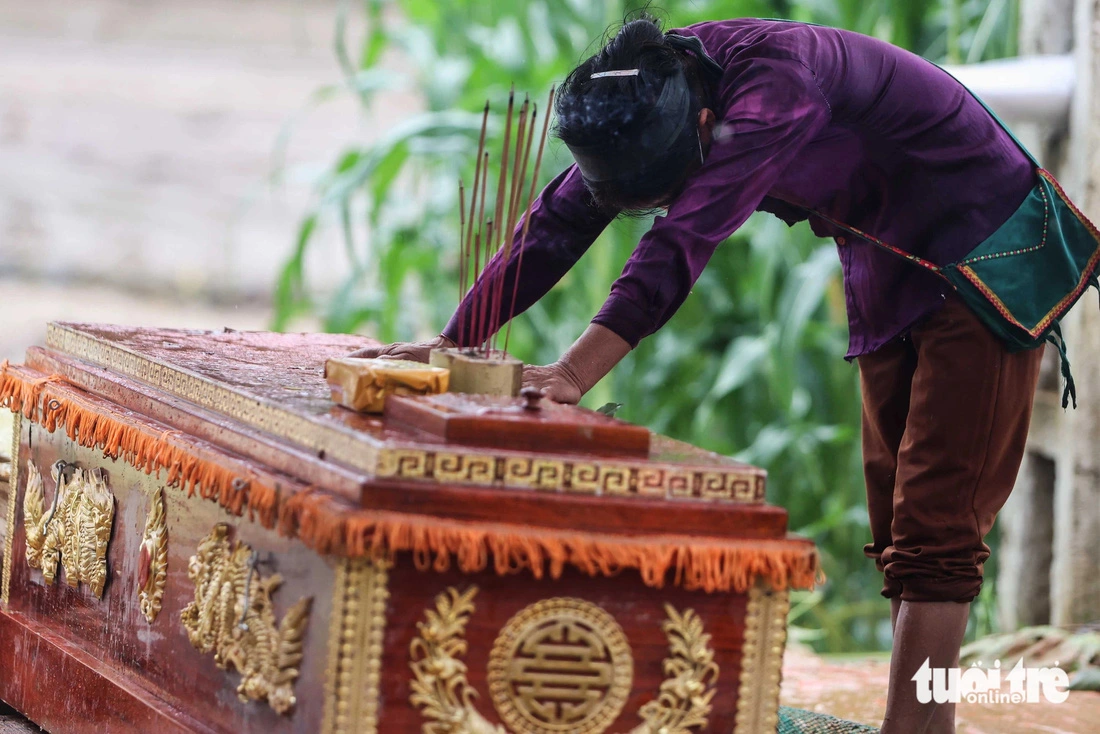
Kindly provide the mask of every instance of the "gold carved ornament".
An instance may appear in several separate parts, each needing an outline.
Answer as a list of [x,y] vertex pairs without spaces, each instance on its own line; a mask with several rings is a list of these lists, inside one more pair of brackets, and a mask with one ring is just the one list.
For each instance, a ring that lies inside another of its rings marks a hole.
[[620,715],[631,690],[633,679],[633,657],[624,633],[613,617],[595,604],[575,598],[552,598],[534,603],[519,612],[505,624],[491,650],[487,671],[491,700],[504,723],[520,734],[601,734]]
[[22,413],[14,410],[13,417],[10,486],[9,499],[8,500],[2,561],[2,570],[0,570],[0,604],[7,605],[9,598],[12,566],[13,546],[17,507],[16,500],[20,462],[19,451],[21,439],[22,425]]
[[83,581],[97,598],[102,598],[107,574],[106,554],[114,516],[114,498],[107,485],[106,471],[98,468],[87,471],[67,462],[57,461],[50,470],[56,489],[53,502],[49,509],[45,509],[43,480],[36,466],[30,464],[23,506],[27,548],[26,558],[29,566],[40,569],[47,584],[55,582],[59,561],[64,572],[66,583],[75,588]]
[[734,734],[754,734],[765,731],[775,731],[778,723],[778,712],[781,687],[782,661],[786,641],[789,606],[789,594],[786,590],[775,591],[759,583],[749,589],[742,654],[742,665]]
[[[595,605],[579,599],[557,598],[534,603],[508,621],[494,645],[487,674],[493,701],[502,720],[520,734],[535,732],[603,733],[620,714],[631,689],[633,661],[624,634],[611,616]],[[464,630],[474,610],[475,586],[462,593],[451,587],[436,597],[434,610],[428,609],[409,648],[413,673],[411,702],[424,716],[423,734],[508,734],[506,729],[489,723],[472,704],[478,693],[468,684],[463,657],[467,650]],[[706,727],[719,670],[700,618],[690,609],[681,614],[666,604],[669,619],[662,625],[670,643],[670,657],[663,662],[667,679],[662,683],[658,699],[643,706],[638,715],[644,720],[630,734],[695,734]]]
[[215,664],[221,669],[236,669],[243,676],[236,690],[241,701],[264,700],[279,714],[286,714],[296,703],[293,686],[299,674],[298,666],[302,658],[302,641],[310,614],[311,598],[302,598],[289,609],[277,627],[271,596],[283,581],[277,573],[264,578],[257,569],[257,556],[248,545],[238,541],[231,546],[227,538],[229,526],[218,523],[209,535],[200,542],[197,553],[188,562],[188,575],[195,585],[195,598],[181,613],[181,621],[193,646],[204,653],[213,652]]
[[472,704],[478,693],[468,684],[466,677],[467,668],[462,659],[466,653],[465,628],[474,609],[473,598],[477,592],[477,587],[472,587],[462,594],[452,587],[437,596],[435,601],[436,609],[425,611],[425,621],[418,623],[419,636],[410,643],[410,666],[413,672],[410,701],[428,721],[423,724],[423,734],[506,734],[505,730],[488,722]]
[[138,565],[138,592],[140,609],[149,623],[154,622],[160,612],[167,576],[167,532],[164,493],[162,488],[158,488],[150,495],[150,507],[139,552]]
[[321,734],[378,734],[378,720],[380,701],[380,688],[386,617],[388,571],[392,563],[383,559],[357,558],[340,560],[337,564],[329,632],[329,645],[324,688],[324,705]]
[[638,713],[645,723],[633,730],[632,734],[689,734],[694,727],[705,732],[716,689],[719,667],[714,661],[714,652],[710,645],[710,635],[704,632],[702,621],[693,610],[688,609],[681,615],[670,605],[666,603],[665,608],[668,618],[662,625],[670,644],[670,657],[665,659],[663,667],[667,678],[662,682],[658,699],[644,705]]

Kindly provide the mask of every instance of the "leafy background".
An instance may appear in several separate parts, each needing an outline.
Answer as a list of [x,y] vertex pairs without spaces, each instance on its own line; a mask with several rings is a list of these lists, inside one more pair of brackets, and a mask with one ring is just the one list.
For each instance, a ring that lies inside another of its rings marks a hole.
[[[352,140],[317,180],[315,204],[305,213],[276,288],[275,329],[304,314],[319,315],[328,331],[367,333],[387,342],[437,335],[457,304],[457,179],[471,181],[482,108],[488,97],[502,113],[510,84],[543,104],[550,85],[560,80],[639,4],[612,0],[367,0],[342,4],[334,21],[334,49],[344,76],[315,94],[313,103],[350,93],[368,109],[386,89],[412,88],[423,101],[423,111],[397,122],[380,140],[367,146]],[[764,467],[769,471],[769,501],[789,509],[792,530],[812,537],[821,549],[829,581],[818,591],[798,595],[791,611],[794,636],[826,652],[879,650],[889,646],[888,605],[877,595],[882,581],[860,549],[869,538],[859,451],[859,398],[856,366],[844,362],[847,332],[835,245],[814,237],[804,225],[793,228],[758,214],[721,246],[682,309],[661,332],[646,340],[585,398],[583,405],[624,404],[618,416],[708,449]],[[786,18],[841,27],[873,35],[940,62],[959,63],[1016,55],[1018,0],[665,0],[655,11],[671,28],[706,20],[746,16]],[[530,364],[552,363],[595,315],[649,220],[622,219],[611,226],[573,270],[542,302],[516,320],[509,351]],[[323,227],[340,228],[346,246],[347,278],[335,293],[312,289],[304,265],[306,253]],[[970,636],[991,632],[993,566],[986,565],[986,590],[973,609]],[[543,184],[572,162],[563,145],[552,140],[540,178]],[[503,122],[496,116],[488,150],[498,149]],[[380,68],[381,60],[400,57],[401,74]]]

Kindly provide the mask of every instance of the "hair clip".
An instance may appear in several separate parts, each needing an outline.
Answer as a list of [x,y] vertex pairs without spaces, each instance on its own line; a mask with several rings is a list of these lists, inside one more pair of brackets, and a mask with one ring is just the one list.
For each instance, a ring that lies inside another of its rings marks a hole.
[[636,69],[624,70],[616,70],[593,73],[590,77],[590,79],[594,79],[608,77],[620,77],[635,76],[639,75],[640,71],[637,67]]

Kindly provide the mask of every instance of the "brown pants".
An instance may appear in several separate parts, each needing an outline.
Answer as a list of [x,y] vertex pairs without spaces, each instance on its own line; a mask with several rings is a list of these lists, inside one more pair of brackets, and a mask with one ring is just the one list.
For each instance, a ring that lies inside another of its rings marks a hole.
[[990,550],[983,541],[1014,485],[1025,447],[1043,349],[1011,353],[955,296],[949,296],[944,306],[905,338],[859,358],[863,407],[863,454],[872,540],[863,550],[884,574],[883,596],[910,601],[971,601],[980,593],[983,566]]

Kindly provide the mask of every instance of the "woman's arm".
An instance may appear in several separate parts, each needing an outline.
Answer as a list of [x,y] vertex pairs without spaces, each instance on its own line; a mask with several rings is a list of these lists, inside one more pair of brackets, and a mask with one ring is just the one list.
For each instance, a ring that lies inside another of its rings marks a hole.
[[557,402],[575,404],[632,350],[630,344],[612,331],[597,324],[591,324],[577,341],[553,365],[524,367],[523,386],[541,389],[546,397]]

